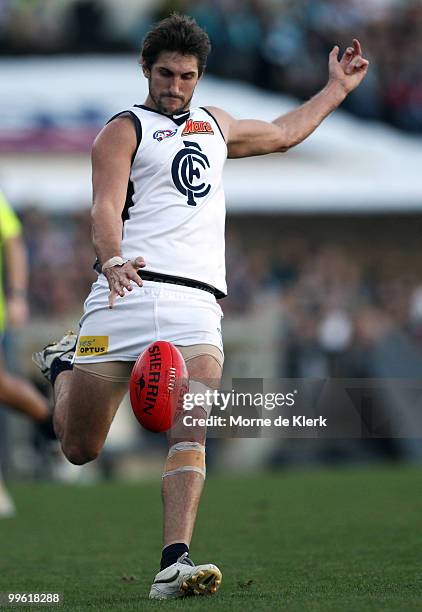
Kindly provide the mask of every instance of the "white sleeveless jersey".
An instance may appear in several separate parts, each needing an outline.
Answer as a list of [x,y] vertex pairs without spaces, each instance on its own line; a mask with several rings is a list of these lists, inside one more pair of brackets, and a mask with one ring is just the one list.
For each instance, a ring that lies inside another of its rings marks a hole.
[[139,145],[133,159],[126,203],[122,214],[123,222],[122,255],[126,258],[143,256],[146,263],[145,270],[197,280],[212,286],[226,295],[224,234],[225,226],[225,200],[222,181],[222,173],[227,154],[227,147],[219,125],[211,114],[203,108],[194,108],[180,115],[170,117],[141,105],[136,105],[129,109],[137,131]]

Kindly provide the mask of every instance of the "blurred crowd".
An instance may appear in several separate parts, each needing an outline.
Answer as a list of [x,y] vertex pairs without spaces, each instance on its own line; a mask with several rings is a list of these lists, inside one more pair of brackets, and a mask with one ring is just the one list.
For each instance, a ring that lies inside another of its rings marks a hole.
[[[232,218],[229,225],[226,254],[229,296],[220,302],[228,320],[260,310],[265,315],[266,302],[276,303],[280,313],[280,350],[285,356],[279,375],[299,378],[400,376],[402,371],[420,376],[422,368],[422,289],[420,273],[412,248],[402,248],[383,242],[367,245],[364,253],[355,247],[345,248],[326,240],[316,241],[305,235],[286,234],[279,242],[257,240],[252,244]],[[33,316],[50,318],[73,317],[77,320],[82,312],[83,303],[96,276],[93,267],[95,256],[91,243],[89,210],[55,217],[35,208],[23,211],[22,218],[30,264],[30,301]],[[283,223],[279,221],[268,221],[268,231],[262,230],[267,236],[271,225]]]
[[59,3],[46,0],[0,0],[0,54],[103,52],[131,52],[139,50],[142,38],[151,22],[177,10],[192,15],[209,33],[213,46],[208,68],[210,72],[221,76],[249,81],[259,86],[305,98],[314,94],[325,82],[327,71],[327,54],[336,43],[344,49],[354,37],[358,37],[371,64],[370,72],[363,86],[351,95],[345,104],[353,113],[363,117],[383,120],[408,131],[420,131],[422,127],[422,68],[419,59],[422,54],[422,0],[168,0],[164,2],[127,2],[123,11],[118,0],[66,0]]
[[29,295],[32,315],[36,317],[57,318],[74,315],[77,321],[82,312],[83,302],[87,295],[91,284],[97,277],[93,269],[95,254],[92,246],[89,211],[80,211],[69,215],[51,216],[37,207],[25,209],[21,215],[30,268],[29,283]]
[[298,378],[317,378],[336,377],[343,378],[412,377],[419,378],[422,374],[422,281],[412,251],[404,249],[398,258],[395,245],[373,244],[363,254],[327,241],[317,243],[302,236],[284,236],[279,246],[251,248],[244,243],[243,248],[236,234],[232,234],[227,241],[227,252],[229,296],[221,303],[227,316],[242,315],[252,310],[265,312],[265,304],[278,301],[280,316],[280,376]]

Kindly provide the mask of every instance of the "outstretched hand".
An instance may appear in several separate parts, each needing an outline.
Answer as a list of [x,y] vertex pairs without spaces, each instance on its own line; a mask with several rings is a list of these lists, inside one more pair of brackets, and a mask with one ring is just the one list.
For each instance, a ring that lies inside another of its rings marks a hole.
[[117,296],[124,297],[126,290],[130,292],[133,288],[132,282],[141,287],[143,286],[143,282],[141,278],[138,274],[138,270],[146,265],[143,257],[138,257],[127,262],[123,265],[118,265],[105,269],[104,273],[108,281],[110,290],[109,297],[109,309],[113,308],[115,300]]
[[360,43],[357,39],[353,39],[353,47],[348,47],[339,61],[338,59],[339,51],[337,44],[330,53],[329,58],[329,82],[338,82],[343,88],[345,93],[348,94],[360,85],[361,81],[365,78],[368,70],[369,62],[363,57]]

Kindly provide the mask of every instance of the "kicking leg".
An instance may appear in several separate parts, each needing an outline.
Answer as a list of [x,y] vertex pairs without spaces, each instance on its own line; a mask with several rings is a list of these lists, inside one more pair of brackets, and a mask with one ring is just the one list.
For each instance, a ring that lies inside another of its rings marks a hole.
[[61,443],[63,452],[70,462],[81,465],[95,459],[102,449],[112,422],[119,406],[128,388],[127,382],[116,382],[102,379],[76,367],[71,371],[64,371],[57,377],[54,387],[55,402],[54,417],[54,425],[56,433]]
[[[42,351],[33,354],[33,360],[53,386],[55,400],[54,417],[54,428],[61,443],[63,452],[70,462],[81,465],[95,459],[101,450],[116,412],[128,387],[128,378],[112,377],[113,368],[119,370],[120,362],[111,362],[107,363],[108,375],[95,369],[96,364],[81,365],[71,366],[76,346],[77,336],[70,332],[57,343],[48,346]],[[91,373],[87,370],[93,365]]]

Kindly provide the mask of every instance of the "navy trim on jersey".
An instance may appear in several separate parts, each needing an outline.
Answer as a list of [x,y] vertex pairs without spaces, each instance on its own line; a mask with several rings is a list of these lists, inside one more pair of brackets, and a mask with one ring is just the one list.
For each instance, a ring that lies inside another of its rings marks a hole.
[[121,216],[123,223],[127,220],[129,219],[129,210],[134,204],[133,200],[134,190],[134,184],[129,178],[128,184],[125,203]]
[[204,107],[199,107],[203,110],[213,119],[216,124],[225,143],[227,144],[222,130],[219,124],[219,123],[213,114],[208,110]]
[[183,114],[179,116],[180,115],[168,115],[159,111],[155,109],[153,109],[144,105],[136,105],[136,104],[133,106],[140,108],[141,108],[150,112],[153,112],[168,118],[174,122],[174,123],[180,127],[189,117],[190,115],[190,111],[187,111]]

